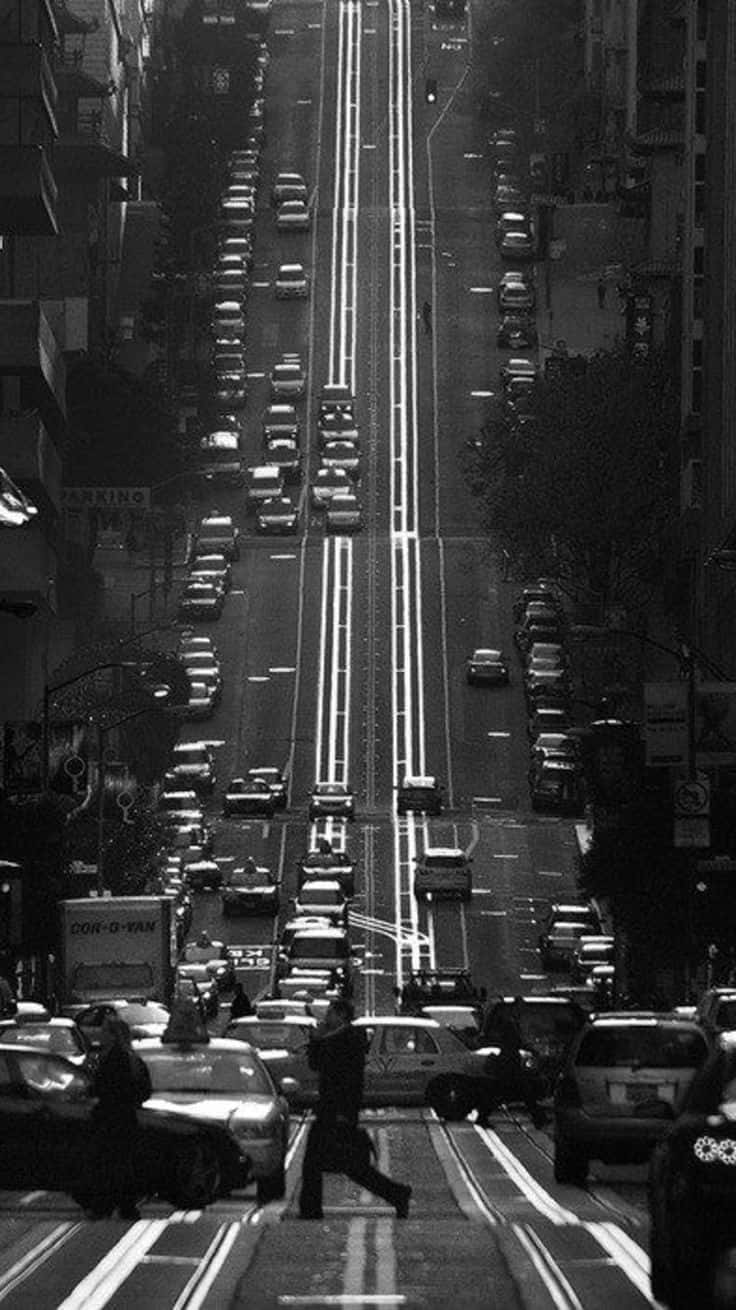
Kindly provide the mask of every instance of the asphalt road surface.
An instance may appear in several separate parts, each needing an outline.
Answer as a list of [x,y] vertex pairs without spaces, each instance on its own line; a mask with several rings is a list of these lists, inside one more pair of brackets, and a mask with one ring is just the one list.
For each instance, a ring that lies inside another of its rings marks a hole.
[[[317,777],[350,781],[358,811],[348,842],[359,866],[352,933],[359,950],[357,1009],[391,1013],[393,986],[417,965],[465,965],[490,994],[546,989],[535,944],[545,906],[573,890],[574,836],[570,821],[532,815],[526,789],[526,722],[518,672],[509,689],[473,689],[464,682],[464,658],[478,644],[512,648],[511,602],[519,583],[502,581],[463,479],[461,451],[481,422],[484,396],[498,385],[494,296],[499,269],[492,231],[489,167],[471,96],[472,23],[438,28],[432,11],[398,0],[328,3],[275,0],[271,27],[262,187],[248,316],[249,398],[243,425],[249,462],[260,462],[260,414],[268,399],[265,376],[282,351],[299,350],[308,369],[309,395],[299,403],[307,467],[317,466],[315,412],[319,388],[330,379],[354,386],[362,441],[365,527],[355,538],[327,538],[305,492],[303,530],[297,538],[258,539],[239,492],[225,492],[217,507],[236,516],[244,545],[223,617],[213,629],[225,678],[225,693],[213,719],[186,731],[215,745],[219,782],[210,806],[223,871],[252,854],[280,877],[282,919],[296,890],[295,861],[308,842],[307,799]],[[98,1310],[355,1306],[629,1309],[649,1302],[646,1207],[642,1169],[594,1169],[587,1191],[553,1183],[550,1135],[500,1112],[491,1128],[441,1123],[427,1110],[366,1112],[381,1166],[414,1187],[407,1222],[338,1176],[328,1178],[324,1221],[300,1223],[294,1206],[307,1121],[294,1116],[286,1200],[258,1209],[253,1188],[199,1214],[148,1204],[139,1223],[89,1223],[62,1195],[3,1193],[0,1199],[0,1302],[16,1310]],[[417,906],[411,884],[414,855],[429,840],[473,849],[474,895],[468,905]],[[222,919],[218,895],[204,892],[197,901],[195,927],[244,946],[244,977],[251,996],[269,987],[278,919]],[[223,783],[257,764],[276,764],[289,772],[289,809],[272,824],[220,819]],[[305,235],[277,234],[269,199],[271,181],[280,168],[302,171],[312,194],[314,222]],[[447,809],[439,821],[395,820],[393,787],[403,770],[436,774],[446,787]],[[307,301],[276,301],[272,284],[279,261],[303,260],[311,277]],[[426,72],[438,78],[438,103],[424,105]],[[421,319],[425,299],[433,306],[431,335]]]

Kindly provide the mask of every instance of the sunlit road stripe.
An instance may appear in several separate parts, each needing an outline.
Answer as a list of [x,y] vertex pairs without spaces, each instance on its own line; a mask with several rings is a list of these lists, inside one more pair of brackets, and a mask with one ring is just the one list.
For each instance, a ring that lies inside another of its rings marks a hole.
[[28,1251],[0,1276],[0,1303],[9,1296],[31,1275],[36,1273],[47,1260],[53,1255],[75,1234],[82,1229],[81,1223],[61,1223]]
[[[411,21],[408,0],[391,0],[389,15],[389,202],[390,224],[389,276],[389,362],[391,583],[392,755],[395,776],[425,773],[423,660],[418,493],[418,457],[415,254],[416,236],[413,200]],[[418,831],[426,835],[426,824],[411,816],[394,821],[394,879],[397,934],[396,973],[399,984],[404,976],[404,954],[409,954],[409,968],[434,962],[433,924],[420,937],[418,904],[412,890]],[[411,934],[409,950],[400,948],[407,921]]]
[[168,1220],[143,1220],[135,1223],[126,1234],[58,1306],[55,1310],[102,1310],[139,1262],[167,1228]]
[[215,1281],[226,1261],[240,1230],[241,1224],[237,1222],[232,1222],[219,1228],[207,1250],[200,1259],[197,1268],[173,1305],[172,1310],[198,1310],[204,1303]]
[[588,1221],[582,1225],[612,1258],[628,1279],[647,1300],[654,1304],[651,1294],[650,1275],[651,1266],[649,1256],[627,1233],[614,1223]]
[[533,1232],[513,1223],[512,1228],[519,1242],[542,1281],[549,1296],[557,1310],[583,1310],[581,1303],[549,1252],[538,1240]]
[[579,1227],[580,1221],[576,1214],[560,1205],[525,1168],[493,1130],[476,1128],[476,1130],[487,1144],[497,1161],[523,1194],[536,1210],[556,1226],[570,1225]]

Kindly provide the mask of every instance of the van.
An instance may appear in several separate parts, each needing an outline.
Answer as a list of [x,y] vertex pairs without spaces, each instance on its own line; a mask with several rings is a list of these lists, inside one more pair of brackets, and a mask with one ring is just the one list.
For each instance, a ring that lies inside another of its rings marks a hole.
[[427,847],[422,855],[417,858],[414,885],[415,896],[419,899],[431,896],[435,899],[458,898],[465,901],[471,899],[472,889],[471,859],[463,849],[450,847]]

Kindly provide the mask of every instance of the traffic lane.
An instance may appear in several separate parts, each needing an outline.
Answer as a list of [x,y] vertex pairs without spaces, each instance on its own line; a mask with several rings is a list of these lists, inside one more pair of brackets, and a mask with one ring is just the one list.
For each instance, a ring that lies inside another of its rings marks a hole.
[[305,1226],[296,1219],[301,1152],[289,1174],[289,1204],[281,1224],[267,1228],[243,1276],[232,1306],[265,1307],[291,1303],[324,1305],[327,1298],[360,1299],[401,1297],[404,1305],[445,1307],[457,1298],[457,1268],[467,1270],[463,1286],[471,1292],[467,1305],[500,1304],[510,1309],[520,1304],[491,1230],[464,1219],[440,1161],[415,1111],[363,1116],[377,1147],[377,1168],[400,1181],[410,1181],[413,1191],[409,1221],[396,1222],[392,1208],[339,1175],[325,1175],[324,1219]]
[[324,1220],[310,1225],[307,1245],[291,1230],[298,1202],[300,1150],[288,1174],[288,1204],[281,1224],[267,1228],[243,1275],[233,1305],[324,1304],[327,1298],[400,1298],[405,1305],[444,1306],[457,1299],[458,1269],[463,1270],[463,1305],[616,1306],[624,1310],[647,1303],[646,1229],[637,1215],[611,1210],[590,1194],[554,1185],[547,1164],[534,1159],[534,1144],[507,1122],[482,1132],[469,1124],[443,1125],[421,1110],[367,1112],[363,1117],[377,1148],[378,1168],[400,1181],[410,1181],[413,1191],[409,1221],[396,1223],[390,1207],[340,1176],[325,1176]]

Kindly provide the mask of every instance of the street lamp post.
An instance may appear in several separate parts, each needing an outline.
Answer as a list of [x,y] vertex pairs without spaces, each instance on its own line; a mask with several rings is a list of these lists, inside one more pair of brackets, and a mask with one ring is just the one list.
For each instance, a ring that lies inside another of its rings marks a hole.
[[[147,705],[112,723],[106,728],[99,724],[97,731],[98,777],[97,840],[96,882],[98,895],[102,896],[105,892],[104,873],[105,794],[106,775],[104,742],[106,733],[123,726],[127,723],[151,712],[153,706]],[[162,685],[153,692],[154,699],[161,701],[168,699],[169,688]]]
[[45,684],[43,690],[42,711],[41,758],[41,788],[43,792],[48,791],[50,763],[50,707],[51,697],[58,692],[81,682],[98,672],[114,669],[136,669],[140,667],[140,661],[112,661],[95,666],[59,683],[53,685]]

